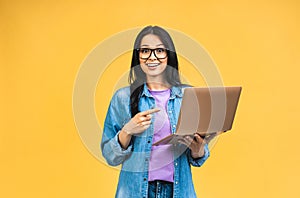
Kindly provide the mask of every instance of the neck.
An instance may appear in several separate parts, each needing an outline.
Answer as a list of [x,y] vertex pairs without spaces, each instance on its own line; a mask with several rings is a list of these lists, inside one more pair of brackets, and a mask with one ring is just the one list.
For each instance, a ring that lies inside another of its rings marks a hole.
[[171,86],[168,84],[170,83],[164,82],[165,83],[161,82],[156,82],[158,81],[154,82],[148,81],[147,84],[147,86],[150,90],[157,91],[169,89]]

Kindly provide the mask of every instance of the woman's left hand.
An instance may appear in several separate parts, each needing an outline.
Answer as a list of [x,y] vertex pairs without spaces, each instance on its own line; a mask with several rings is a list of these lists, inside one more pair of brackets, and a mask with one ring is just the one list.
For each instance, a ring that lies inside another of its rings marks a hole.
[[181,143],[185,145],[191,149],[191,154],[193,158],[198,158],[203,156],[204,154],[204,147],[206,143],[205,139],[201,138],[201,137],[197,132],[196,134],[195,132],[194,137],[188,136],[184,136],[183,139],[179,140],[179,143]]
[[194,137],[188,136],[184,136],[184,138],[180,140],[179,139],[179,143],[181,143],[185,145],[191,149],[191,154],[193,158],[198,158],[203,156],[204,154],[204,148],[205,144],[210,142],[214,137],[221,134],[221,132],[219,132],[212,134],[208,135],[204,138],[203,138],[197,133],[194,134]]

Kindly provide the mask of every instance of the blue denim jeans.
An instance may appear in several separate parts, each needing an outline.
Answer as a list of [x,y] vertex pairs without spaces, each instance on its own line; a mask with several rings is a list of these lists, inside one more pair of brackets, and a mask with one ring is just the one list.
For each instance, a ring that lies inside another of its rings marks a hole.
[[173,183],[164,181],[157,180],[155,181],[150,181],[148,187],[148,198],[172,198],[173,196]]

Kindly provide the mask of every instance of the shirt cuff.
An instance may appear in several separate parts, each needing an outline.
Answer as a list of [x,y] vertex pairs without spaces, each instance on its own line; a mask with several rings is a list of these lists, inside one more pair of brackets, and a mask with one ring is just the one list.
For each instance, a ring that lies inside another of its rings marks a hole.
[[191,165],[194,166],[198,167],[200,166],[206,161],[210,154],[208,147],[207,143],[206,145],[205,143],[204,151],[204,155],[201,157],[197,158],[193,158],[191,154],[191,150],[189,148],[188,153],[188,158]]
[[121,131],[119,131],[112,140],[112,142],[111,147],[114,153],[119,156],[122,155],[127,155],[131,153],[132,151],[133,145],[132,147],[131,141],[128,147],[127,148],[127,149],[122,148],[121,144],[120,144],[118,136]]

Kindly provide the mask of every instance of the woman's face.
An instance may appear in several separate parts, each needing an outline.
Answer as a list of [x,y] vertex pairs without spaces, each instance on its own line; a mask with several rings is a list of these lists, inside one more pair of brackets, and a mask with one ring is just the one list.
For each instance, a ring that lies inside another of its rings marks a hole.
[[167,66],[167,61],[168,59],[166,50],[164,45],[158,36],[151,34],[147,34],[149,35],[144,36],[141,42],[139,53],[139,59],[142,70],[144,71],[147,77],[147,80],[151,80],[164,81],[165,77],[164,76],[164,72]]

